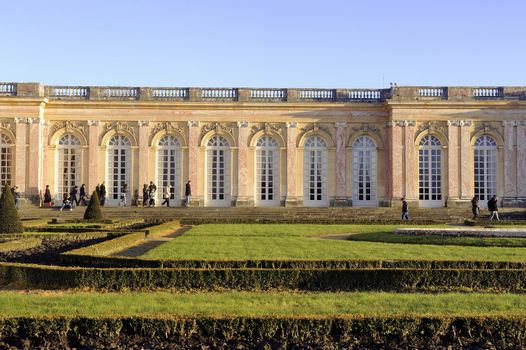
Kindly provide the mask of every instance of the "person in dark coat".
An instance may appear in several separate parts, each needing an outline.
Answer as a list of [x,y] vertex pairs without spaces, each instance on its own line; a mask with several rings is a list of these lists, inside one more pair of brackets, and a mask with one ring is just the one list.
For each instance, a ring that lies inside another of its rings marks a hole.
[[184,205],[185,207],[189,207],[191,199],[191,182],[189,179],[185,186],[185,201]]
[[401,220],[409,220],[408,204],[405,198],[401,198],[402,204],[402,213]]
[[142,192],[143,196],[142,206],[145,207],[147,206],[149,199],[149,189],[147,184],[145,184],[144,183]]
[[86,193],[85,184],[82,184],[79,191],[79,203],[84,206],[88,205],[87,204],[87,197]]
[[127,206],[127,199],[128,185],[125,183],[124,183],[121,188],[120,199],[119,205],[120,207],[122,203],[124,205],[122,206]]
[[497,221],[501,221],[500,220],[498,213],[498,201],[496,195],[493,195],[491,199],[489,200],[487,204],[488,206],[488,210],[489,210],[491,214],[490,218],[490,222],[494,217],[496,217]]
[[20,193],[17,186],[15,186],[11,188],[11,190],[15,203],[16,208],[18,211],[19,207],[19,203]]
[[79,201],[77,196],[78,192],[78,186],[73,186],[71,189],[70,193],[70,197],[71,205],[73,206],[74,204],[78,206],[79,205]]
[[151,180],[149,187],[148,186],[149,194],[149,206],[151,207],[155,207],[156,203],[155,201],[156,201],[157,186]]
[[49,185],[46,185],[45,191],[44,194],[44,202],[43,200],[44,205],[49,207],[53,204],[51,204],[52,200],[51,193],[49,187]]
[[100,186],[100,205],[103,206],[104,206],[106,198],[106,188],[104,182],[102,182],[102,184]]
[[475,195],[471,201],[473,217],[474,221],[475,220],[479,214],[480,207],[479,204],[479,197]]

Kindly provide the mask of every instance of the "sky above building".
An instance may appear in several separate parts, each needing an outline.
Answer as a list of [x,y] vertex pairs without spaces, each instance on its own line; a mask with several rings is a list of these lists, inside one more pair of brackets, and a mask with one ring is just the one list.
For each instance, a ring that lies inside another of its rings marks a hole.
[[110,0],[73,1],[61,0],[8,0],[0,2],[0,81],[37,82],[53,85],[96,85],[206,87],[314,87],[325,88],[388,87],[390,82],[405,85],[451,86],[458,85],[489,86],[526,85],[526,0],[444,0],[440,1],[404,0],[353,1],[349,0],[224,0],[220,1],[206,0]]

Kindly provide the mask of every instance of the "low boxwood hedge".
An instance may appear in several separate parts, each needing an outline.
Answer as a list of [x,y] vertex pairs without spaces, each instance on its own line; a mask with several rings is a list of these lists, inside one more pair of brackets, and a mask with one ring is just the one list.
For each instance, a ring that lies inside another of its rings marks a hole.
[[43,239],[35,237],[29,237],[31,238],[18,239],[0,243],[0,253],[4,252],[13,251],[24,250],[32,248],[37,246],[41,244]]
[[327,348],[382,348],[397,349],[420,348],[520,349],[526,347],[526,318],[522,316],[492,317],[475,317],[461,316],[439,317],[435,316],[425,317],[420,316],[350,317],[335,316],[321,317],[225,317],[221,318],[207,317],[183,318],[131,317],[99,318],[50,316],[42,317],[0,318],[0,346],[7,348],[13,347],[36,348],[69,348],[73,345],[77,348],[134,348]]
[[31,289],[57,289],[86,288],[108,290],[146,289],[207,290],[267,290],[272,289],[322,291],[398,291],[402,292],[415,291],[439,292],[444,291],[459,291],[526,292],[526,270],[502,269],[494,270],[474,269],[470,270],[466,269],[218,269],[130,268],[112,269],[46,266],[5,263],[0,263],[0,286],[6,286]]

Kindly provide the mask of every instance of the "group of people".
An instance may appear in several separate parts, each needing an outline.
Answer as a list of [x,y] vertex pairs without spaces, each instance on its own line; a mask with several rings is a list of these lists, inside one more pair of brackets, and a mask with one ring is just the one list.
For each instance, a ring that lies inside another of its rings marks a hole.
[[[86,206],[89,199],[86,192],[86,187],[83,183],[80,188],[77,186],[72,187],[69,193],[64,193],[63,197],[62,204],[59,210],[61,211],[65,209],[69,209],[71,211],[75,205],[77,206],[81,205]],[[47,184],[44,195],[44,206],[52,206],[52,199],[50,190]]]
[[[155,207],[156,204],[157,188],[153,181],[150,181],[150,185],[144,183],[142,191],[142,207]],[[169,186],[164,187],[162,195],[163,201],[160,206],[165,206],[170,207],[170,200],[174,198],[174,189],[171,185],[167,185]],[[185,197],[184,206],[187,207],[190,205],[191,195],[191,181],[188,181],[185,186]]]
[[[498,213],[498,202],[497,197],[498,196],[494,195],[488,200],[487,205],[487,207],[491,214],[490,219],[491,222],[495,217],[497,221],[501,221],[500,220]],[[479,196],[478,198],[478,196],[474,196],[472,200],[471,199],[473,217],[474,221],[480,214]]]

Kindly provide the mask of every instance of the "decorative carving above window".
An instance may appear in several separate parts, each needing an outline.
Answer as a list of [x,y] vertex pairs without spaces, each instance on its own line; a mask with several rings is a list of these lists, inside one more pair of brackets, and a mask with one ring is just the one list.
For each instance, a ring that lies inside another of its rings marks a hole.
[[441,134],[447,141],[447,131],[446,126],[441,123],[440,124],[436,122],[430,121],[432,122],[424,122],[420,124],[415,134],[415,140],[422,133],[427,131],[428,134]]
[[184,135],[184,130],[182,126],[180,124],[176,123],[175,124],[171,122],[160,122],[155,125],[155,126],[152,131],[152,135],[154,135],[161,131],[165,131],[167,133],[178,133],[182,135]]
[[115,121],[113,122],[109,122],[104,125],[104,129],[106,132],[111,130],[115,130],[117,132],[126,131],[135,136],[135,132],[133,127],[128,124],[127,122]]
[[279,134],[282,130],[282,125],[278,123],[260,123],[251,127],[251,135],[253,135],[257,133],[257,132],[264,131],[264,134],[270,134],[271,130]]
[[201,133],[201,138],[209,132],[213,131],[215,134],[222,133],[220,132],[225,133],[229,135],[234,139],[234,128],[238,126],[237,125],[235,126],[230,123],[219,123],[215,122],[217,123],[209,123],[202,126]]
[[71,132],[72,130],[76,130],[83,134],[84,134],[84,129],[85,129],[84,125],[83,125],[78,122],[66,120],[67,121],[59,121],[52,124],[50,131],[50,135],[51,135],[55,134],[58,130],[63,129],[67,130],[65,131],[67,132]]
[[476,123],[475,126],[472,136],[477,134],[480,132],[492,132],[502,137],[500,130],[500,129],[495,127],[489,123]]

